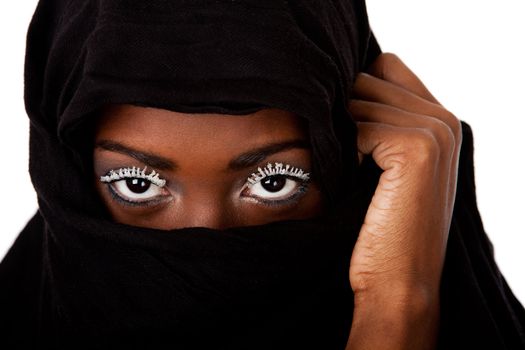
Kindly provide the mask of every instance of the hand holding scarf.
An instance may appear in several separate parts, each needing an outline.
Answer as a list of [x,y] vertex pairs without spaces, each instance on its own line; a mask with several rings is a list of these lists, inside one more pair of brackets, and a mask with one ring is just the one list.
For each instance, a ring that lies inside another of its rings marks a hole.
[[439,318],[439,287],[454,204],[457,181],[459,152],[462,138],[460,121],[438,103],[414,73],[392,54],[382,54],[371,67],[371,75],[364,73],[359,76],[355,88],[356,99],[349,105],[358,125],[358,146],[361,153],[370,154],[383,171],[353,252],[350,268],[350,282],[355,295],[355,313],[349,345],[354,350],[358,344],[376,344],[376,348],[393,349],[410,347],[419,348],[434,348]]

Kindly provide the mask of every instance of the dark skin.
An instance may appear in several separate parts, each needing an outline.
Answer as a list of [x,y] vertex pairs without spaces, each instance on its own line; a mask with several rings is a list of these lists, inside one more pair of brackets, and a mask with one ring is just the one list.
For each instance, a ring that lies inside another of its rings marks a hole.
[[460,148],[462,140],[461,122],[439,103],[415,74],[394,54],[383,54],[374,63],[367,73],[360,74],[354,87],[355,97],[348,106],[358,125],[358,146],[360,154],[369,154],[383,170],[352,254],[349,275],[355,301],[354,316],[347,349],[435,349],[439,320],[439,289],[455,198]]
[[[230,227],[264,224],[279,220],[311,218],[321,213],[322,205],[321,194],[315,181],[309,181],[306,193],[300,194],[298,178],[281,176],[273,180],[282,181],[271,189],[276,191],[285,180],[288,186],[276,192],[267,191],[261,184],[251,190],[245,186],[250,175],[270,163],[288,164],[310,173],[311,161],[307,132],[303,120],[290,112],[274,109],[265,109],[248,116],[205,114],[186,114],[154,108],[120,105],[106,109],[99,123],[95,138],[94,164],[97,190],[115,221],[135,226],[163,229],[171,229],[200,226],[218,229]],[[147,164],[149,171],[156,170],[167,184],[162,188],[150,184],[152,197],[161,197],[160,202],[147,205],[132,205],[115,199],[114,193],[128,193],[124,179],[120,186],[115,182],[111,184],[100,182],[99,178],[111,170],[135,166],[143,169]],[[293,202],[277,202],[275,195],[280,193],[279,200],[297,196]],[[261,201],[271,199],[271,203]],[[260,201],[253,196],[258,194]],[[257,151],[261,154],[250,154]]]
[[[359,75],[354,87],[354,99],[347,104],[357,124],[359,155],[370,154],[383,171],[369,207],[350,261],[349,278],[354,294],[354,314],[347,349],[435,349],[439,320],[439,288],[455,197],[459,155],[462,137],[460,121],[437,101],[414,73],[394,54],[382,54],[367,72]],[[97,131],[94,155],[97,189],[115,221],[131,225],[165,229],[192,226],[219,228],[267,223],[278,220],[311,218],[322,213],[322,196],[314,180],[309,182],[307,190],[292,203],[270,207],[243,195],[242,189],[251,173],[268,162],[288,163],[309,172],[311,168],[311,155],[308,148],[296,147],[272,154],[258,164],[233,171],[227,167],[239,155],[269,143],[307,140],[307,132],[299,117],[285,111],[273,109],[263,110],[247,118],[221,115],[188,115],[156,109],[127,106],[109,108],[102,117]],[[108,150],[108,142],[118,143],[178,165],[176,170],[161,170],[173,199],[146,208],[121,204],[113,199],[107,184],[97,180],[111,169],[145,165],[125,152]]]

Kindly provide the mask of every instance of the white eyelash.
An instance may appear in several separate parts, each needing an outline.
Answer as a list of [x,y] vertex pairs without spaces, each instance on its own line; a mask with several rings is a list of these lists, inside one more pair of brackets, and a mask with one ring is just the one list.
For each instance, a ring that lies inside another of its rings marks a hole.
[[305,181],[309,180],[309,173],[306,173],[301,169],[293,167],[287,164],[283,166],[283,163],[276,163],[274,168],[271,163],[268,163],[263,169],[259,167],[258,169],[258,173],[252,173],[248,180],[252,185],[258,183],[263,179],[269,176],[280,175],[286,175],[296,177],[301,179]]
[[130,168],[122,168],[116,171],[112,170],[105,176],[100,176],[100,181],[109,183],[115,181],[130,178],[136,178],[145,179],[158,186],[158,187],[162,187],[166,185],[166,180],[160,178],[158,173],[156,173],[154,169],[148,176],[146,173],[147,166],[142,169],[135,167]]

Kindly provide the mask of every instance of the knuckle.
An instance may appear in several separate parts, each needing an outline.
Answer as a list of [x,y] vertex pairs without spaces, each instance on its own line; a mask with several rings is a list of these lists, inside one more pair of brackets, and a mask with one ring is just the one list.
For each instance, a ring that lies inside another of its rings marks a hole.
[[402,61],[401,60],[396,54],[388,52],[384,53],[379,56],[379,60],[381,60],[384,65],[396,65],[400,63]]
[[432,122],[430,127],[431,131],[435,136],[435,139],[440,143],[440,149],[447,151],[450,151],[454,149],[456,144],[456,137],[452,129],[449,124],[441,120],[436,118],[432,118]]
[[462,127],[460,119],[455,116],[454,114],[447,110],[445,110],[444,115],[443,117],[446,124],[447,124],[456,140],[460,140],[461,139],[462,131]]
[[419,129],[415,130],[410,138],[406,140],[411,162],[415,162],[417,164],[427,164],[436,161],[440,154],[440,148],[439,144],[434,135],[430,130],[426,129]]
[[389,76],[402,62],[400,58],[396,54],[392,53],[382,53],[376,60],[375,65],[375,69],[380,78],[385,78]]

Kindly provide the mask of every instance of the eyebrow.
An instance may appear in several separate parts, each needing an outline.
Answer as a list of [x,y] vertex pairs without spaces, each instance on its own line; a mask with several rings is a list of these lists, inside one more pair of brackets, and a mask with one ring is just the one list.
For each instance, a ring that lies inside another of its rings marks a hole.
[[261,162],[269,156],[278,153],[297,148],[302,149],[308,149],[311,147],[307,141],[300,139],[294,140],[270,144],[243,153],[234,159],[229,162],[228,168],[231,170],[241,170],[250,167],[254,166]]
[[122,154],[126,155],[135,159],[150,167],[155,168],[159,170],[174,170],[177,168],[176,164],[169,159],[146,152],[137,150],[130,147],[117,142],[106,140],[102,140],[97,142],[95,147],[100,148],[105,150]]
[[[271,155],[293,149],[309,149],[310,145],[306,140],[300,139],[268,144],[246,152],[238,156],[229,162],[228,167],[229,170],[240,170],[257,165]],[[95,147],[129,156],[153,168],[160,170],[176,170],[178,166],[176,163],[167,158],[146,152],[137,150],[133,148],[114,141],[106,140],[102,140],[96,143]]]

